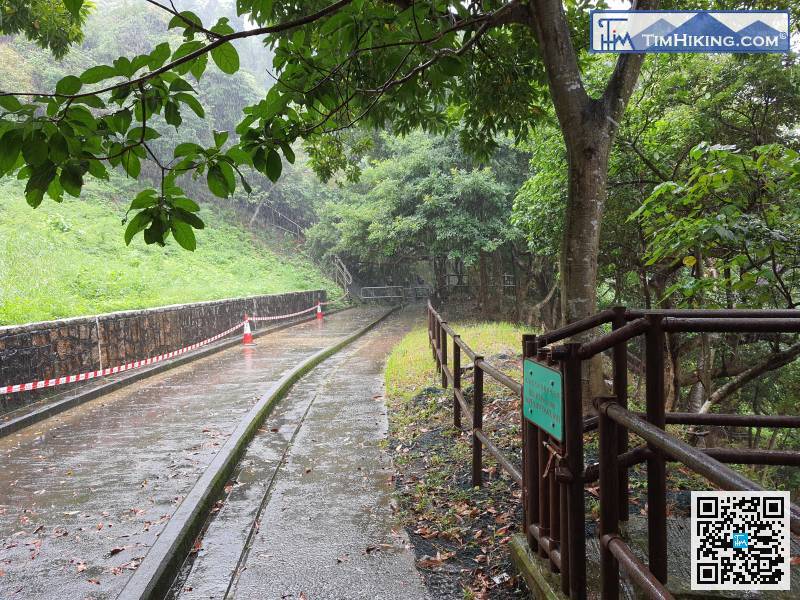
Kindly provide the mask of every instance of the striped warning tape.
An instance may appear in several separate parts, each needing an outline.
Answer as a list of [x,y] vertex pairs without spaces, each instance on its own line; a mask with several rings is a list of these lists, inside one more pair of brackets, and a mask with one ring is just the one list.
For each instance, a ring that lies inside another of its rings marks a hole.
[[[0,386],[0,395],[28,391],[89,380],[122,372],[154,364],[178,356],[207,345],[245,326],[246,320],[218,334],[180,349],[149,358],[130,362],[125,364],[72,375],[20,384]],[[270,321],[289,318],[317,310],[316,304],[306,309],[294,313],[265,317],[248,317],[252,321]]]
[[301,311],[296,312],[291,314],[271,316],[253,316],[249,317],[249,320],[254,321],[269,321],[283,319],[292,317],[307,313],[313,311],[317,309],[317,304]]

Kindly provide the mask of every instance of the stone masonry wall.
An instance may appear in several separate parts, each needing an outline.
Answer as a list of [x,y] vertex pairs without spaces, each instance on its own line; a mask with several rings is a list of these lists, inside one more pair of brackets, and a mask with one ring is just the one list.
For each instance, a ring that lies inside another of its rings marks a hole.
[[[326,298],[324,290],[249,297],[169,306],[13,326],[0,327],[0,386],[22,383],[91,371],[157,355],[181,348],[215,335],[241,322],[245,313],[251,316],[266,316],[293,313],[307,308]],[[0,414],[24,405],[48,392],[35,391],[0,395]],[[269,326],[270,322],[252,323],[252,328]],[[61,391],[68,386],[58,386],[50,390]],[[237,331],[230,336],[242,335]]]

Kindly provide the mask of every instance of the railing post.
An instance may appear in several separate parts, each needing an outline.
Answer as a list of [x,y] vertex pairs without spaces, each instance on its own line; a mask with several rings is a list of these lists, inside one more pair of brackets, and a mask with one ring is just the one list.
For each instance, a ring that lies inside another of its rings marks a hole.
[[[548,458],[545,444],[547,437],[545,432],[538,427],[534,427],[533,432],[534,436],[533,443],[534,447],[531,455],[535,455],[537,490],[537,502],[538,508],[537,519],[539,528],[540,538],[549,537],[549,529],[550,523],[549,490],[547,486],[546,476],[547,462]],[[544,348],[537,348],[537,360],[542,361],[548,360]],[[543,544],[539,544],[539,556],[544,559],[548,559],[548,554]]]
[[460,339],[460,335],[453,335],[453,419],[454,427],[459,431],[461,427],[461,411],[460,404],[458,400],[457,394],[461,392],[461,349],[459,343]]
[[619,596],[619,565],[612,553],[603,542],[604,536],[617,534],[619,530],[620,509],[622,506],[619,502],[619,469],[617,461],[619,442],[619,425],[607,416],[602,407],[603,402],[613,400],[615,398],[600,398],[596,400],[599,416],[599,482],[600,522],[599,526],[600,556],[601,600],[617,600]]
[[446,371],[448,346],[447,341],[447,334],[445,329],[442,325],[446,324],[443,320],[440,326],[441,342],[441,384],[443,389],[448,388],[448,380]]
[[[628,395],[627,342],[621,342],[613,347],[613,392],[618,403],[624,408],[628,408]],[[618,477],[619,491],[619,514],[621,520],[627,521],[629,517],[629,487],[628,468],[621,470]],[[614,314],[612,325],[612,329],[618,329],[627,323],[625,316],[626,310],[625,306],[617,306],[613,308]],[[622,429],[617,436],[618,454],[623,454],[629,449],[629,437],[626,429]]]
[[473,455],[472,464],[472,483],[473,487],[480,487],[482,484],[482,445],[475,432],[482,429],[483,413],[483,407],[484,381],[483,372],[478,363],[484,357],[476,355],[474,360],[473,413],[473,418],[472,451]]
[[585,560],[586,550],[583,470],[584,466],[583,455],[582,367],[582,362],[578,355],[580,343],[569,343],[565,345],[567,353],[564,365],[564,437],[565,459],[569,476],[567,497],[568,529],[562,533],[569,546],[569,595],[571,600],[585,600],[587,594]]
[[429,303],[428,306],[429,333],[429,339],[431,347],[434,363],[437,359],[436,350],[436,344],[434,336],[435,329],[433,312]]
[[[524,415],[523,404],[523,398],[520,397],[520,412],[522,437],[523,507],[523,517],[524,531],[531,551],[535,553],[538,549],[536,540],[530,531],[530,526],[537,521],[539,508],[538,503],[538,491],[539,487],[538,474],[538,453],[536,449],[537,431],[535,425],[527,420]],[[535,358],[537,351],[536,336],[531,334],[523,334],[522,341],[523,369],[525,359]]]
[[[647,463],[648,496],[648,545],[649,569],[661,583],[666,584],[667,580],[666,494],[666,478],[665,457],[662,451],[648,443],[651,453]],[[662,317],[658,315],[648,315],[649,328],[645,335],[646,405],[647,420],[663,430],[665,426],[664,367],[664,333],[662,327]]]
[[441,368],[441,357],[440,353],[441,343],[441,324],[438,318],[434,317],[434,329],[435,351],[435,355],[437,372],[440,372]]
[[[561,538],[560,525],[560,485],[557,480],[558,462],[555,456],[552,455],[547,458],[553,461],[548,474],[548,487],[550,510],[550,535],[552,547],[559,547]],[[553,437],[550,437],[551,451],[559,444]],[[551,560],[551,569],[554,573],[558,571],[554,561]]]

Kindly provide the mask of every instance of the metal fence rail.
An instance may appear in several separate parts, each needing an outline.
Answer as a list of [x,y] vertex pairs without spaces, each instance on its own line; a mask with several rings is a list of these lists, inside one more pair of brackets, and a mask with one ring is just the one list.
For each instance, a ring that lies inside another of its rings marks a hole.
[[[761,490],[757,484],[729,468],[723,463],[800,466],[800,451],[723,448],[697,449],[665,431],[667,424],[800,428],[799,416],[719,414],[665,413],[665,332],[800,332],[800,310],[631,310],[615,307],[540,336],[522,335],[523,357],[558,369],[563,376],[562,409],[563,441],[559,441],[522,416],[522,471],[483,432],[484,376],[488,375],[519,396],[522,414],[522,384],[498,370],[466,344],[428,302],[428,336],[443,388],[453,388],[453,417],[456,428],[466,419],[472,432],[472,484],[481,485],[482,455],[484,449],[494,456],[503,469],[522,486],[523,527],[532,551],[550,562],[551,570],[560,574],[561,591],[574,600],[587,598],[584,485],[600,480],[600,499],[601,599],[618,599],[620,568],[646,598],[673,598],[667,588],[667,547],[666,462],[677,461],[726,490]],[[647,565],[638,559],[619,533],[619,522],[629,519],[628,468],[645,463],[647,476],[648,532]],[[611,351],[613,370],[613,397],[594,399],[597,415],[583,415],[582,363],[605,351]],[[642,414],[628,410],[627,342],[643,335],[646,412]],[[474,363],[474,396],[471,410],[462,392],[462,352]],[[598,429],[600,441],[599,463],[584,466],[584,434]],[[583,343],[554,344],[609,323],[612,331]],[[791,532],[800,536],[800,507],[790,505]],[[645,443],[629,449],[630,433]]]
[[[441,376],[441,383],[444,388],[451,387],[453,391],[453,411],[454,427],[461,429],[463,417],[468,421],[467,429],[472,431],[472,486],[482,486],[482,461],[484,448],[496,459],[503,469],[521,486],[522,474],[509,458],[496,446],[483,430],[484,374],[494,379],[517,395],[521,394],[521,384],[509,377],[472,350],[428,302],[428,335],[437,369]],[[470,408],[464,396],[461,381],[462,370],[461,359],[462,351],[474,364],[473,392],[473,408]],[[452,369],[448,363],[448,335],[452,341]]]
[[402,300],[404,297],[404,288],[401,286],[374,286],[370,287],[361,287],[361,300],[382,299],[397,299]]

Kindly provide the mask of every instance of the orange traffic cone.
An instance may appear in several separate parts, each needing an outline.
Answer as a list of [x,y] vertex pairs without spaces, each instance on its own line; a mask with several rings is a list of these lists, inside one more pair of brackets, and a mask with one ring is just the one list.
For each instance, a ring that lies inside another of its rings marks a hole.
[[318,301],[316,315],[316,319],[318,320],[322,320],[324,315],[321,306],[321,301]]
[[246,314],[244,317],[243,340],[243,345],[247,346],[251,346],[255,345],[253,341],[253,337],[249,323],[249,318]]

